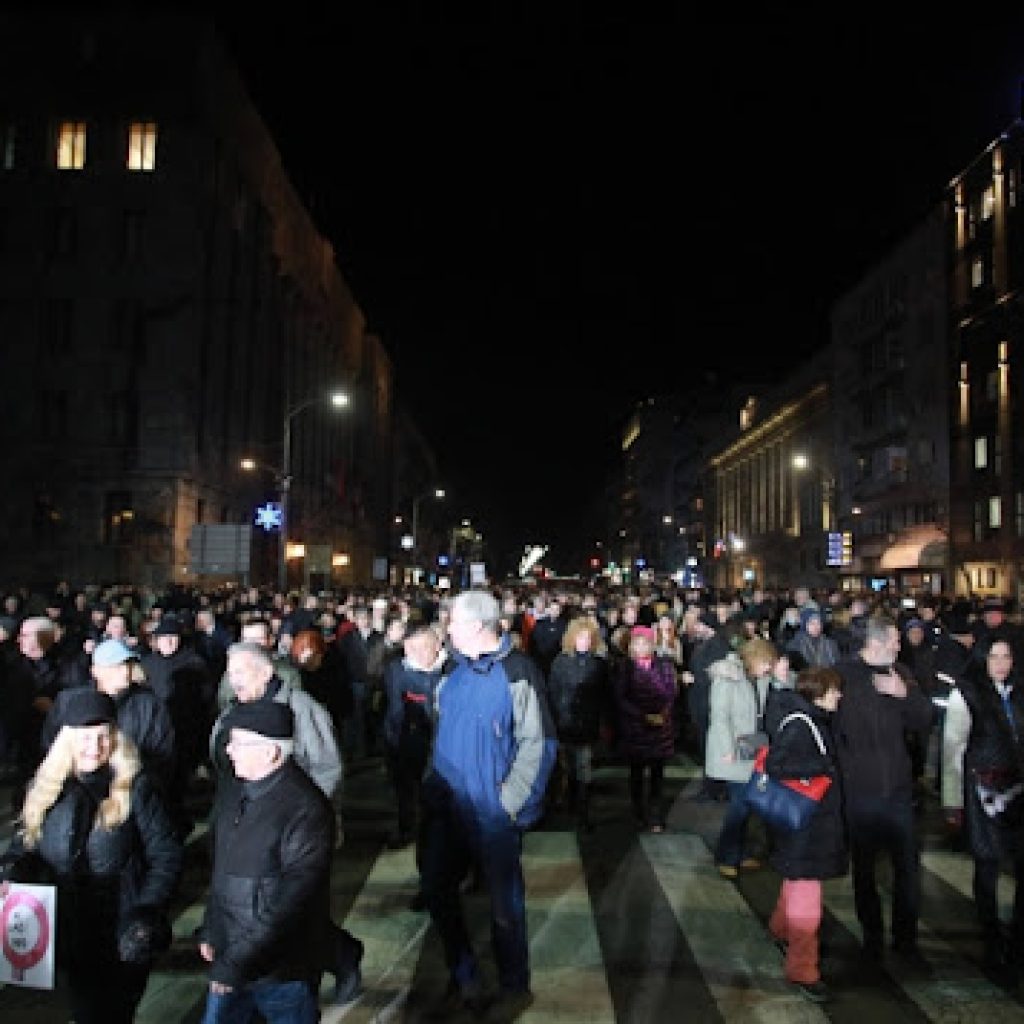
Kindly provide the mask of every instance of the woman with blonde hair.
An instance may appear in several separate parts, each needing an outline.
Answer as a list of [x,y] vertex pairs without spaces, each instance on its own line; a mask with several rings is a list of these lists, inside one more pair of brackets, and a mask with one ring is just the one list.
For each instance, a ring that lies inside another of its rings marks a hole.
[[130,1024],[145,989],[153,959],[171,939],[165,913],[180,876],[183,850],[158,792],[142,769],[136,747],[117,730],[115,704],[109,696],[91,688],[80,688],[67,703],[65,721],[31,782],[22,809],[20,828],[0,864],[1,889],[13,881],[50,881],[57,889],[57,922],[55,932],[58,970],[69,991],[72,1015],[77,1024]]
[[719,872],[723,877],[735,879],[741,868],[755,869],[761,866],[760,859],[745,851],[747,827],[751,812],[744,799],[744,788],[751,775],[755,750],[743,748],[740,738],[764,731],[766,709],[773,689],[791,686],[788,663],[771,642],[761,637],[754,637],[709,666],[711,681],[709,704],[709,721],[705,768],[707,777],[724,781],[728,787],[729,801],[714,854]]
[[549,703],[555,722],[559,743],[557,765],[553,774],[552,791],[556,803],[565,792],[568,812],[576,814],[578,828],[588,832],[591,826],[590,813],[593,749],[600,737],[600,728],[607,711],[608,698],[607,649],[597,620],[587,615],[571,618],[562,639],[561,650],[553,660],[548,678]]

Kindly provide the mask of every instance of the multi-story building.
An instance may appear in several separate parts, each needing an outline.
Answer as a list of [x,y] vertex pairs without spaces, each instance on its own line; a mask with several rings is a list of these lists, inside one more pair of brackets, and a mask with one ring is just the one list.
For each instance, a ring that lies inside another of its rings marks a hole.
[[891,585],[909,592],[939,592],[950,589],[948,536],[949,475],[947,299],[943,209],[937,208],[835,304],[832,312],[833,398],[837,479],[837,511],[840,530],[852,535],[852,563],[843,570],[844,586],[853,589]]
[[704,489],[706,514],[707,582],[721,588],[805,585],[813,587],[833,586],[839,569],[829,563],[829,535],[835,532],[835,480],[827,351],[803,362],[784,384],[769,394],[748,397],[742,406],[731,438],[709,455]]
[[1019,366],[1024,347],[1024,226],[1021,191],[1024,168],[1024,125],[1018,119],[951,181],[948,191],[948,249],[951,272],[951,404],[951,496],[950,523],[954,590],[959,593],[1008,595],[1020,602],[1024,594],[1024,374],[1011,372]]
[[[205,18],[145,15],[144,24],[120,10],[117,14],[3,15],[6,55],[0,71],[0,329],[6,361],[0,387],[9,441],[0,451],[6,510],[0,525],[0,559],[7,584],[65,575],[78,580],[126,579],[158,584],[190,580],[190,536],[195,525],[249,523],[260,500],[277,497],[289,469],[289,540],[316,554],[316,566],[298,556],[287,564],[290,583],[367,581],[386,564],[393,510],[394,410],[391,363],[338,270],[332,250],[292,188],[273,140],[247,96],[237,71]],[[272,580],[276,557],[255,545],[256,562]],[[326,399],[335,387],[348,393],[347,408],[336,413]],[[253,459],[257,471],[247,476],[238,469],[242,456]]]

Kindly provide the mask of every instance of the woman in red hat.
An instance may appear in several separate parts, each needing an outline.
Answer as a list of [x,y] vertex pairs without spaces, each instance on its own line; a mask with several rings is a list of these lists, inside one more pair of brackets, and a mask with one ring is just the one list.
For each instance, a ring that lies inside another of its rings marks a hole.
[[673,709],[677,694],[675,667],[670,660],[656,654],[654,629],[637,624],[630,630],[628,656],[613,666],[613,692],[617,711],[619,747],[629,766],[631,803],[638,827],[657,832],[664,832],[665,814],[662,798],[664,763],[674,752]]

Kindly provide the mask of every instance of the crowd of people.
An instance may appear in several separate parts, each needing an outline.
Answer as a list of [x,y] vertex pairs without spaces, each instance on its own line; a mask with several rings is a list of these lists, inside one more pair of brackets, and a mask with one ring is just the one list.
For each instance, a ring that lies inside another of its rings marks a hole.
[[[886,945],[876,873],[883,854],[892,864],[891,947],[909,963],[919,958],[919,808],[931,793],[975,863],[975,897],[989,968],[1008,982],[1024,967],[1024,888],[1019,888],[1009,929],[998,918],[995,884],[1002,866],[1024,867],[1024,692],[1016,683],[1022,636],[1004,601],[792,590],[708,591],[655,585],[618,588],[523,585],[440,593],[422,587],[284,594],[263,588],[155,591],[124,586],[74,588],[62,581],[51,592],[10,591],[0,610],[0,757],[20,827],[0,866],[5,882],[45,880],[59,887],[58,962],[78,1023],[132,1020],[153,962],[169,942],[167,915],[194,827],[195,787],[211,786],[209,905],[196,943],[210,970],[205,1020],[316,1020],[321,977],[335,976],[334,1000],[347,1004],[361,992],[362,942],[329,917],[331,859],[343,843],[342,795],[346,770],[379,756],[394,790],[396,812],[388,848],[414,847],[421,882],[413,907],[428,912],[443,944],[451,982],[441,1010],[516,1011],[531,1000],[522,855],[523,834],[550,815],[567,814],[583,833],[595,828],[594,764],[604,757],[626,766],[633,828],[659,833],[668,827],[664,766],[684,754],[703,768],[694,799],[724,804],[714,863],[725,880],[771,863],[783,881],[768,931],[785,951],[785,977],[812,1001],[831,998],[818,964],[822,880],[851,872],[865,957],[882,958]],[[769,747],[767,771],[781,779],[826,774],[835,780],[809,829],[792,836],[758,826],[744,796],[758,746]],[[459,900],[468,879],[489,893],[499,992],[486,993]],[[76,942],[87,914],[97,919],[92,942]]]

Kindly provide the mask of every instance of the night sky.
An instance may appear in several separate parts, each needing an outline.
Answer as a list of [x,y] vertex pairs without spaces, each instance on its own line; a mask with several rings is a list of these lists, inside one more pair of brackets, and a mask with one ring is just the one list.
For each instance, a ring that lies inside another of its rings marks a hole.
[[386,4],[275,5],[272,18],[221,18],[223,35],[280,150],[287,171],[337,252],[339,267],[396,365],[397,384],[436,449],[455,507],[503,541],[550,540],[556,565],[560,539],[573,533],[574,510],[599,489],[624,418],[641,397],[685,389],[710,371],[775,379],[827,340],[830,305],[941,199],[945,184],[1018,115],[1024,64],[1024,17],[1009,27],[992,14],[972,16],[986,32],[952,26],[810,21],[777,13],[765,23],[702,25],[663,6],[651,19],[623,4],[613,16],[597,5],[448,4],[444,18],[420,6],[399,16]]

